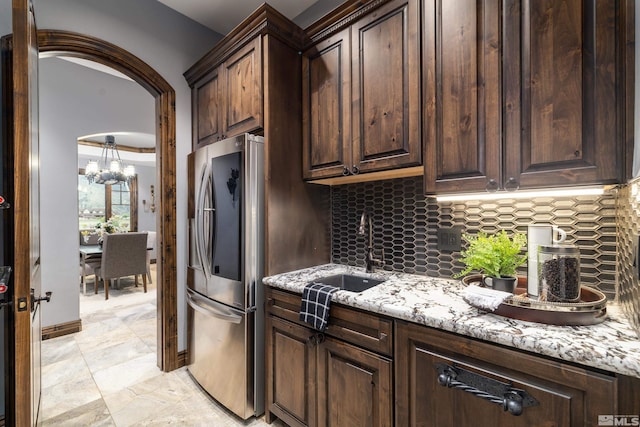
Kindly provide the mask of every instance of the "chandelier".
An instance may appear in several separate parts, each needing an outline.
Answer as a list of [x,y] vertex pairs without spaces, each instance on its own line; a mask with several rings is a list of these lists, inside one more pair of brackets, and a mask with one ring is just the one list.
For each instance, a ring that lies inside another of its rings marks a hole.
[[122,183],[128,183],[135,174],[135,169],[133,165],[124,166],[116,146],[114,135],[106,135],[105,141],[99,161],[89,161],[85,169],[85,176],[89,183],[104,184],[112,185]]

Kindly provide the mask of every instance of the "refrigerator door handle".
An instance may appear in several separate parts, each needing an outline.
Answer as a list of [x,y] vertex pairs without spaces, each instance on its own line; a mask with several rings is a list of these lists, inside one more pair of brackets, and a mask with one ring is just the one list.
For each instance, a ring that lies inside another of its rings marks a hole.
[[238,324],[241,322],[242,318],[224,305],[200,296],[187,289],[187,304],[195,310],[205,315],[233,323]]
[[196,222],[195,239],[197,256],[201,266],[204,271],[207,278],[211,275],[211,270],[207,254],[206,244],[204,240],[204,236],[206,232],[204,224],[204,216],[208,209],[204,207],[208,182],[210,173],[208,165],[205,165],[201,171],[200,184],[198,191],[196,205]]
[[250,281],[249,298],[249,309],[255,311],[256,307],[256,283],[255,279]]

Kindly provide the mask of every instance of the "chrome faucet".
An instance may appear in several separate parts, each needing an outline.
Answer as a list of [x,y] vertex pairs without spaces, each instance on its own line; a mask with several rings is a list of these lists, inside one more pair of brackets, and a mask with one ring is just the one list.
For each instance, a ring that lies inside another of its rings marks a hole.
[[366,231],[365,230],[368,224],[368,243],[365,256],[366,270],[367,273],[374,273],[374,266],[382,266],[384,263],[384,250],[382,253],[382,258],[377,260],[374,256],[373,241],[373,236],[372,219],[370,215],[364,210],[361,217],[360,224],[358,230],[358,235],[365,235]]

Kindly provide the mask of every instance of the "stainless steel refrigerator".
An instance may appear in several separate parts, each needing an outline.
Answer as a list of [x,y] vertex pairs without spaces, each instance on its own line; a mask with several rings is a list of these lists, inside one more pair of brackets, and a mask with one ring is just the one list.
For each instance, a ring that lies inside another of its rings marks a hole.
[[262,286],[264,245],[264,145],[262,137],[245,134],[214,143],[191,153],[189,161],[189,204],[189,233],[190,239],[187,296],[189,324],[189,372],[213,398],[244,419],[264,413],[264,315]]

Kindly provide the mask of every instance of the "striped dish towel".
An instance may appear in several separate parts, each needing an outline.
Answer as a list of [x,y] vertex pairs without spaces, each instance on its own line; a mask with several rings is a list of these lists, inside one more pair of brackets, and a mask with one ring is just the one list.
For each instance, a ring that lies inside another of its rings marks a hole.
[[303,291],[300,313],[300,320],[312,325],[315,329],[322,332],[326,329],[328,322],[330,307],[331,295],[340,288],[319,283],[311,283],[306,285]]

